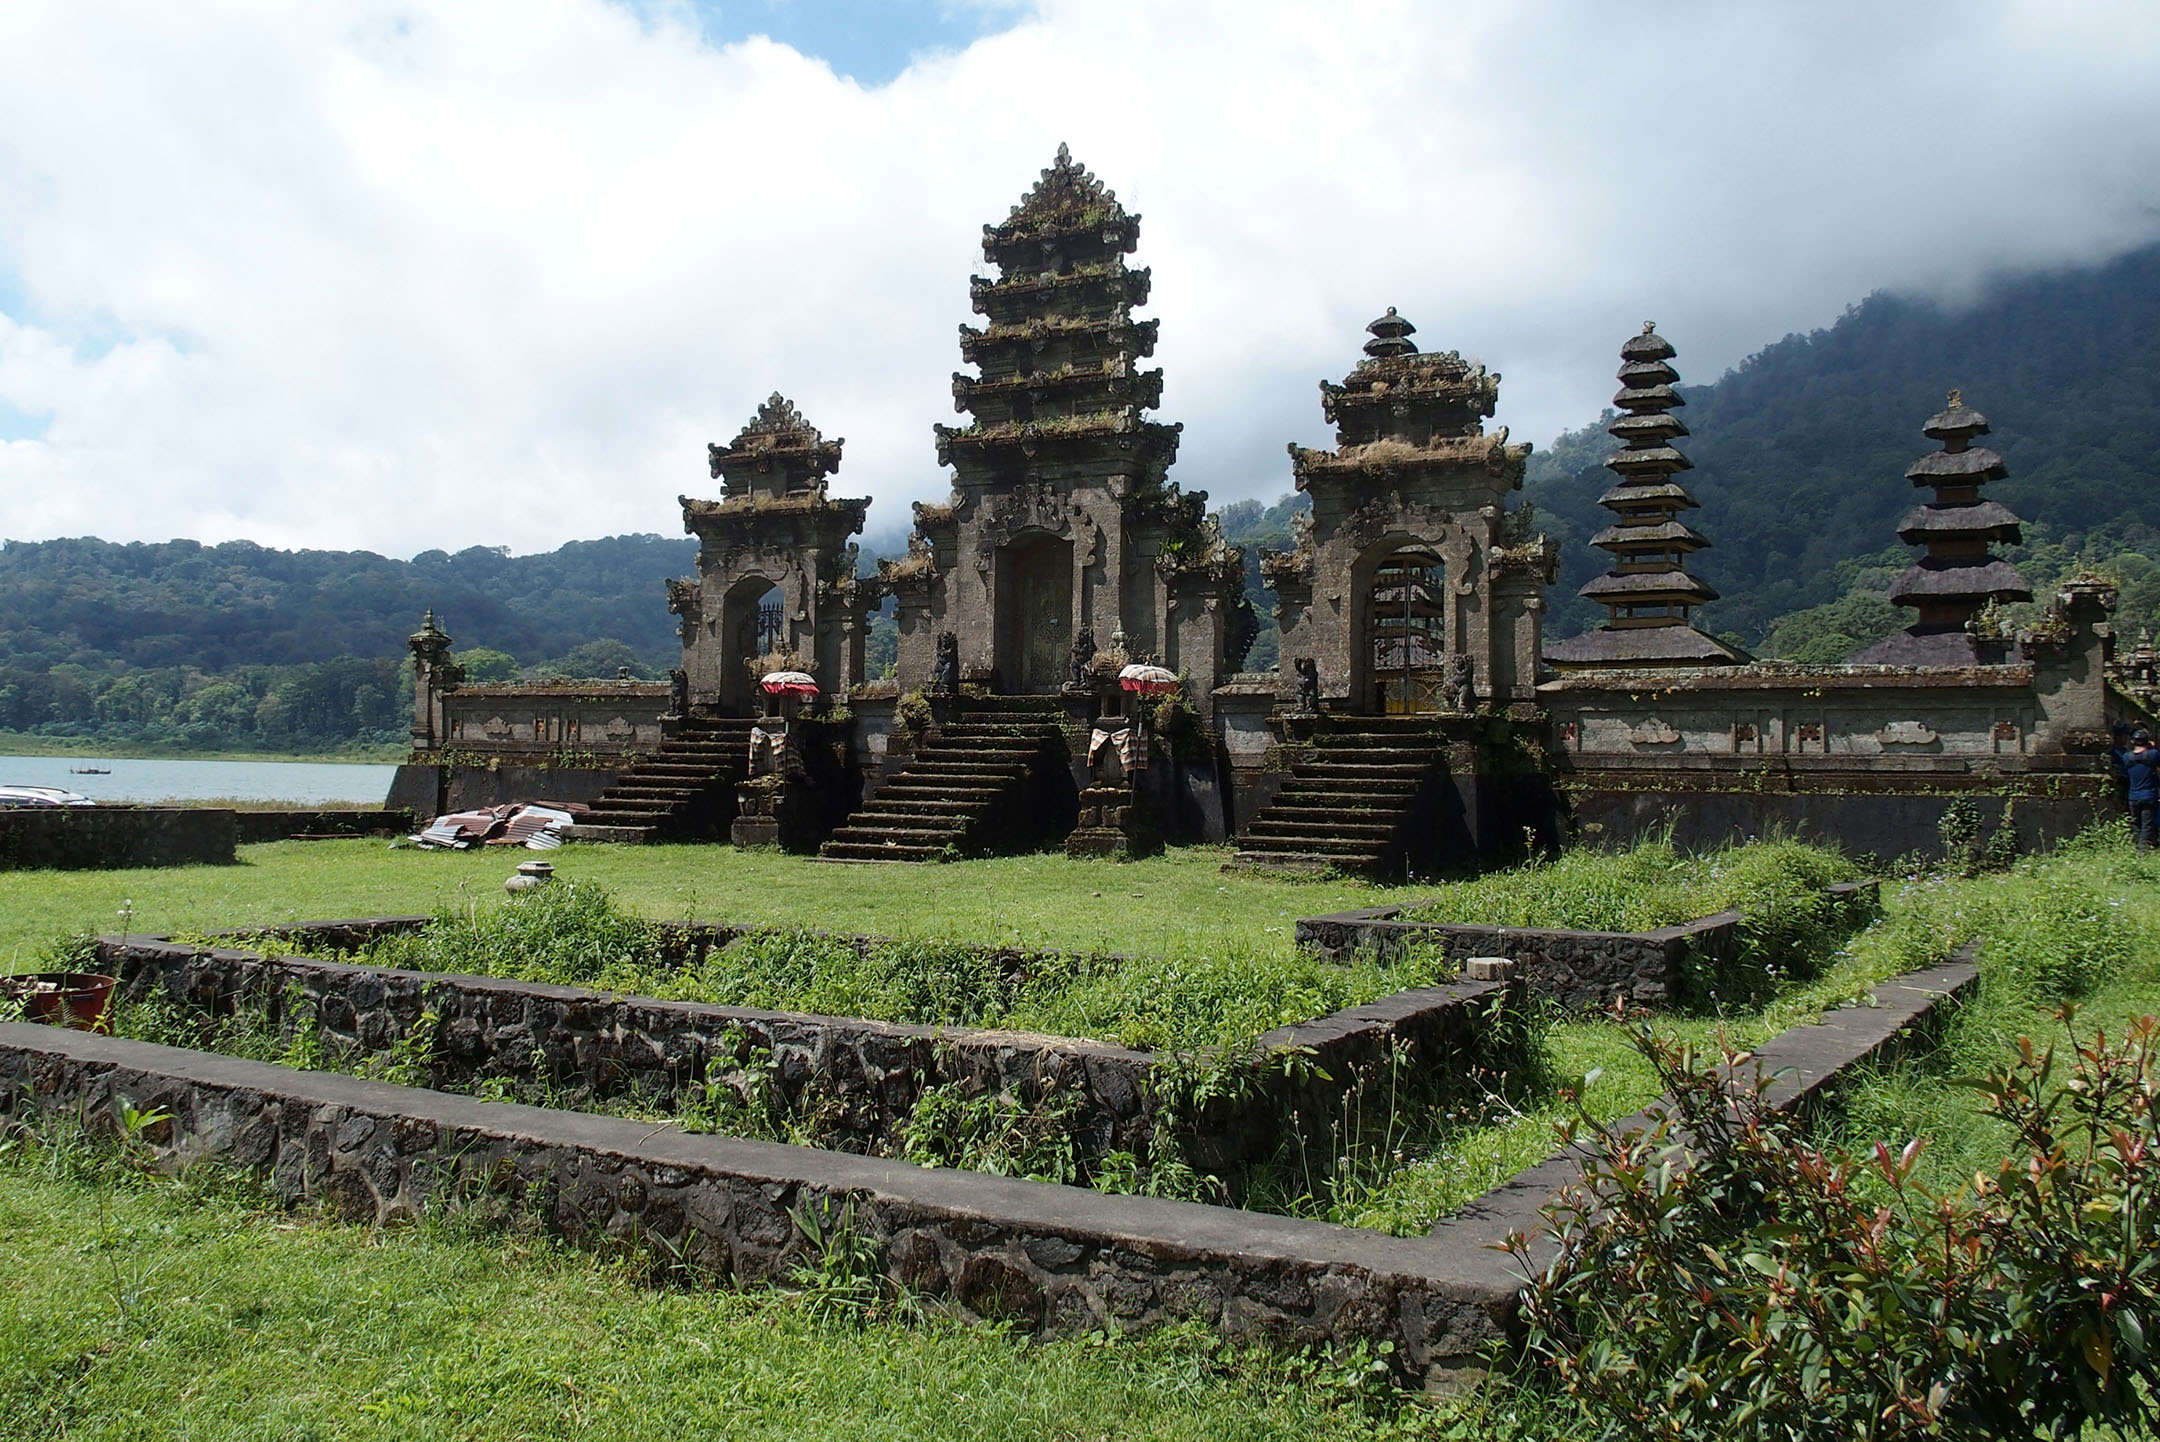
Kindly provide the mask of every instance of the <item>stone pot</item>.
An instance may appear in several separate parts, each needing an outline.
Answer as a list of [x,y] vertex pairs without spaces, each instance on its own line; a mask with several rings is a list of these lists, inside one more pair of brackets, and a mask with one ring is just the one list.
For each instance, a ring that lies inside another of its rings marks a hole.
[[526,861],[519,865],[516,872],[504,884],[505,890],[513,895],[532,890],[548,883],[553,878],[554,870],[553,864],[545,861]]
[[87,973],[57,972],[20,975],[0,979],[0,992],[23,1002],[26,1021],[106,1034],[111,1033],[111,1002],[117,979],[112,975]]

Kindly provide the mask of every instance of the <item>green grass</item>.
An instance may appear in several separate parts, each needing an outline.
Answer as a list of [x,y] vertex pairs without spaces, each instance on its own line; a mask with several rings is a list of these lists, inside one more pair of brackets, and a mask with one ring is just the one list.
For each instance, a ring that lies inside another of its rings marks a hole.
[[1834,850],[1779,838],[1697,854],[1682,854],[1668,842],[1646,843],[1621,852],[1577,850],[1551,860],[1449,885],[1427,902],[1403,911],[1402,920],[1625,932],[1672,926],[1728,910],[1752,912],[1813,894],[1832,883],[1857,878],[1858,869]]
[[[1190,847],[1138,862],[1073,861],[1054,853],[963,862],[932,868],[821,865],[800,857],[721,846],[571,846],[548,854],[561,876],[600,881],[633,911],[653,919],[687,919],[1068,949],[1165,954],[1237,941],[1267,955],[1290,956],[1296,918],[1385,900],[1395,893],[1355,882],[1306,883],[1220,874],[1227,850]],[[501,884],[530,853],[506,847],[459,853],[395,849],[379,840],[274,843],[240,848],[240,865],[101,872],[0,872],[0,971],[30,969],[37,948],[56,934],[84,930],[184,931],[385,914],[415,914],[502,904]]]
[[[1932,1125],[1942,1133],[1933,1158],[1938,1180],[1966,1177],[1997,1140],[1964,1090],[1946,1085],[1951,1076],[1974,1074],[2022,1035],[2060,1036],[2052,1011],[2070,999],[2080,1004],[2085,1024],[2119,1024],[2130,1015],[2160,1013],[2160,857],[2137,854],[2120,836],[2100,833],[1997,874],[1961,880],[1926,874],[1893,880],[1884,886],[1885,917],[1832,954],[1813,977],[1785,988],[1766,1003],[1713,1016],[1657,1018],[1658,1030],[1706,1048],[1748,1049],[1900,974],[1938,962],[1968,940],[1982,939],[1983,999],[1956,1014],[1942,1049],[1923,1062],[1897,1067],[1857,1088],[1852,1116],[1859,1129],[1905,1138]],[[1465,1127],[1406,1117],[1395,1128],[1407,1141],[1401,1162],[1374,1179],[1351,1176],[1354,1184],[1314,1209],[1336,1220],[1410,1235],[1552,1153],[1554,1128],[1581,1108],[1604,1121],[1628,1115],[1656,1098],[1655,1078],[1619,1028],[1600,1020],[1566,1020],[1546,1033],[1553,1087]]]
[[[651,1289],[632,1266],[567,1251],[532,1236],[433,1224],[380,1234],[267,1211],[233,1180],[119,1183],[19,1141],[0,1166],[0,1435],[34,1437],[673,1437],[692,1430],[747,1437],[1563,1437],[1583,1430],[1560,1406],[1497,1385],[1463,1403],[1359,1405],[1334,1370],[1309,1377],[1279,1355],[1225,1348],[1184,1329],[1141,1341],[1033,1343],[988,1329],[879,1322],[853,1329],[818,1322],[806,1301],[770,1291],[691,1293]],[[2018,1034],[2060,1035],[2052,1008],[2077,996],[2086,1027],[2160,1009],[2160,860],[2093,839],[1997,876],[1908,879],[1885,886],[1886,918],[1765,1007],[1661,1023],[1706,1043],[1752,1044],[1980,936],[1986,985],[1929,1060],[1876,1073],[1854,1090],[1845,1133],[1855,1144],[1929,1134],[1928,1175],[1947,1187],[2000,1156],[2000,1146],[1950,1079],[1987,1067]],[[784,861],[703,850],[672,853],[701,874],[669,881],[661,850],[563,852],[566,871],[605,880],[649,915],[786,921],[854,930],[900,931],[892,916],[983,940],[1017,939],[1027,916],[1045,923],[1025,940],[1146,951],[1145,937],[1229,937],[1272,948],[1288,918],[1386,898],[1362,887],[1286,885],[1213,875],[1217,854],[1094,871],[1047,857],[900,873],[916,894],[911,915],[894,869],[797,868],[841,878],[796,915],[797,896],[759,895],[757,878],[787,880]],[[0,876],[0,923],[19,948],[103,920],[130,893],[162,929],[456,905],[459,880],[485,906],[514,857],[414,856],[368,842],[250,848],[248,867],[89,876],[32,872]],[[1409,1140],[1401,1166],[1330,1201],[1364,1224],[1407,1231],[1549,1153],[1562,1101],[1550,1096],[1514,1115]],[[1609,1023],[1568,1021],[1551,1029],[1548,1060],[1561,1079],[1599,1070],[1585,1097],[1595,1113],[1621,1116],[1650,1098],[1648,1073]],[[1067,895],[1101,876],[1171,901],[1172,921],[1155,932]],[[277,883],[248,901],[244,878]]]
[[822,1323],[804,1299],[773,1290],[691,1291],[652,1288],[637,1265],[567,1250],[531,1234],[438,1222],[382,1233],[273,1211],[230,1180],[160,1183],[113,1177],[54,1151],[19,1142],[0,1168],[0,1436],[25,1439],[480,1439],[876,1438],[881,1439],[1314,1439],[1437,1436],[1449,1417],[1421,1399],[1359,1393],[1341,1367],[1224,1345],[1188,1327],[1142,1339],[1035,1342],[999,1330],[942,1323]]

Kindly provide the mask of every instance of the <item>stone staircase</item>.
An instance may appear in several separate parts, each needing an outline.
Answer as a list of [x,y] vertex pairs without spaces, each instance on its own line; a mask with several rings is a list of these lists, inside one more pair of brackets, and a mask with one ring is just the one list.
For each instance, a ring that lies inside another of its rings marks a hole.
[[750,735],[756,719],[692,717],[654,753],[625,772],[594,801],[585,819],[564,832],[566,840],[626,843],[723,838],[736,810],[736,787],[748,774]]
[[1026,848],[1059,840],[1072,829],[1075,812],[1060,701],[1053,697],[991,697],[963,699],[956,718],[933,729],[924,746],[821,846],[820,859],[829,861],[924,863]]
[[1239,836],[1239,849],[1225,869],[1308,873],[1339,872],[1382,880],[1401,876],[1406,855],[1421,829],[1420,808],[1431,805],[1431,788],[1444,777],[1445,741],[1432,719],[1423,717],[1328,717],[1313,734],[1313,755],[1295,763],[1282,787]]

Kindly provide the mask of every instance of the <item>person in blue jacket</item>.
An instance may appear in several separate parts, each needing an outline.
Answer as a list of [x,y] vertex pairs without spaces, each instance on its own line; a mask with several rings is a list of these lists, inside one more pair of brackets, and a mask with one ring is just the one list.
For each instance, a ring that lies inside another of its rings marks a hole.
[[2140,850],[2160,846],[2160,749],[2156,749],[2150,732],[2141,727],[2132,734],[2130,748],[2124,753],[2123,760],[2133,835]]

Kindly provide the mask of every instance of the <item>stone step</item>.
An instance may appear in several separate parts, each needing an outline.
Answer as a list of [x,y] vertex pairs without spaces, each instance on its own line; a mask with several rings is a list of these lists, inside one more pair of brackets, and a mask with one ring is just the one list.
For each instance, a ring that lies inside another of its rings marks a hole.
[[910,760],[909,766],[931,763],[970,762],[987,757],[1022,764],[1039,752],[1040,746],[1031,743],[999,739],[971,742],[965,746],[938,745],[918,750]]
[[1391,746],[1383,747],[1343,747],[1324,746],[1312,760],[1324,763],[1363,765],[1381,765],[1426,768],[1434,764],[1435,758],[1432,753],[1411,748]]
[[941,853],[959,845],[961,832],[908,831],[880,828],[859,828],[849,827],[836,831],[826,844],[833,847],[890,849],[898,848]]
[[1249,823],[1247,837],[1311,838],[1322,839],[1337,837],[1347,840],[1384,842],[1393,837],[1399,827],[1386,823],[1343,820],[1335,817],[1318,817],[1295,820],[1278,820],[1262,816]]
[[1046,726],[970,726],[954,724],[940,728],[937,735],[939,745],[958,743],[972,747],[979,744],[1024,746],[1032,749],[1056,739],[1062,735],[1062,728]]
[[1239,850],[1223,869],[1227,871],[1249,871],[1319,875],[1342,869],[1337,861],[1327,857],[1256,852]]
[[1429,764],[1420,762],[1400,763],[1381,763],[1321,758],[1297,764],[1292,771],[1293,778],[1318,777],[1388,780],[1405,779],[1413,781],[1421,780],[1431,768]]
[[1287,783],[1282,791],[1278,793],[1269,809],[1276,807],[1297,813],[1367,811],[1393,816],[1405,814],[1412,808],[1415,798],[1411,791],[1391,792],[1346,791],[1308,786],[1293,791]]
[[962,778],[979,775],[989,777],[1007,778],[1021,774],[1028,768],[1023,758],[1007,758],[996,756],[978,756],[954,760],[910,761],[903,773],[915,777],[941,777]]
[[947,858],[943,847],[866,844],[828,840],[820,850],[819,859],[827,861],[937,863]]
[[977,808],[973,801],[963,800],[903,797],[891,798],[882,789],[877,796],[858,816],[875,812],[902,815],[939,815],[972,813]]
[[967,785],[945,784],[942,779],[935,780],[920,778],[911,781],[902,775],[880,786],[872,805],[889,800],[930,800],[945,799],[964,800],[971,804],[987,802],[1000,794],[1003,788],[995,784]]
[[1307,854],[1361,860],[1376,858],[1386,850],[1385,844],[1329,840],[1310,837],[1253,837],[1240,840],[1240,850],[1273,854]]
[[619,844],[645,844],[651,837],[651,827],[597,823],[588,821],[566,826],[560,833],[565,841]]
[[1053,696],[1022,695],[1018,696],[964,696],[959,703],[959,714],[963,716],[979,716],[985,714],[1010,714],[1015,713],[1060,716],[1066,715],[1064,704],[1060,698]]
[[1327,776],[1306,776],[1295,773],[1283,783],[1276,796],[1277,801],[1296,798],[1333,798],[1359,803],[1404,807],[1414,804],[1419,787],[1417,782],[1399,778],[1381,780]]

